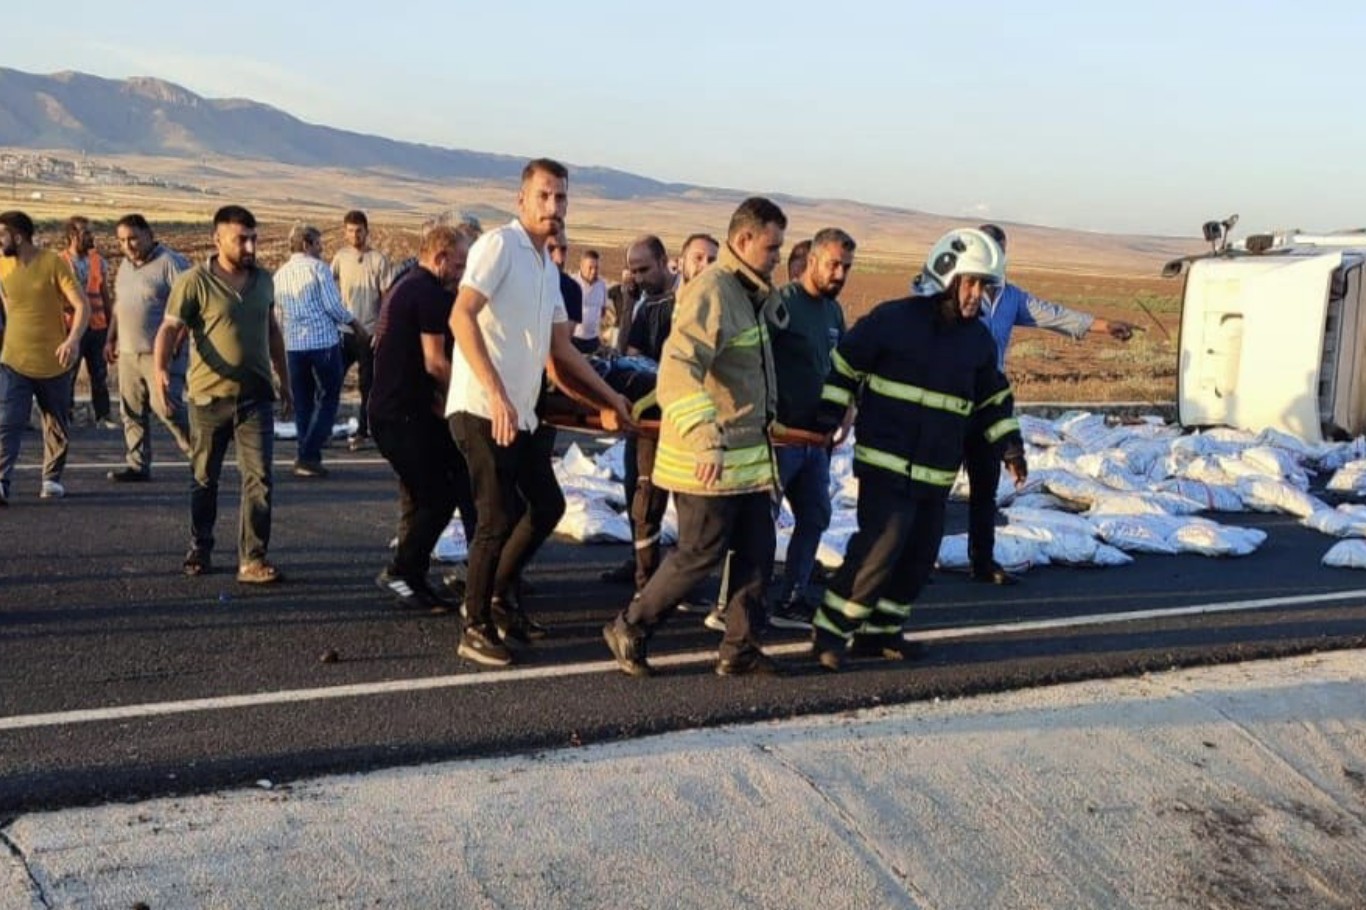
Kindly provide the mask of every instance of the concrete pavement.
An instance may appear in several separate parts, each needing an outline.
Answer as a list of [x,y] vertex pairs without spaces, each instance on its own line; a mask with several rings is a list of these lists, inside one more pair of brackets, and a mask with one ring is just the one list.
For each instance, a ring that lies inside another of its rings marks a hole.
[[79,907],[580,907],[1357,908],[1366,903],[1366,658],[1347,651],[787,721],[676,733],[615,744],[279,784],[208,795],[22,815],[3,828],[10,855],[0,855],[0,909]]

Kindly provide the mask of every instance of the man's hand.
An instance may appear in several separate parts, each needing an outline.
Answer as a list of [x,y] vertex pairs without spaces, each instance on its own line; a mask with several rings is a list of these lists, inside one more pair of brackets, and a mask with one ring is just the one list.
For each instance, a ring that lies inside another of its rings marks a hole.
[[293,415],[293,406],[292,393],[287,384],[281,384],[279,391],[279,399],[280,403],[281,419],[290,419]]
[[106,363],[111,364],[115,364],[119,357],[116,339],[111,337],[106,343],[103,353]]
[[1123,342],[1127,342],[1133,337],[1134,331],[1134,327],[1132,324],[1118,320],[1108,320],[1108,333],[1114,338]]
[[157,369],[155,386],[153,391],[160,404],[162,413],[170,413],[170,404],[169,400],[171,381],[170,370]]
[[491,397],[490,404],[492,432],[494,442],[500,446],[510,446],[515,440],[518,431],[519,417],[517,410],[504,393]]
[[723,450],[712,450],[698,455],[698,462],[695,468],[695,477],[704,487],[709,488],[714,487],[721,480],[723,472]]
[[632,406],[630,400],[623,395],[617,395],[611,403],[611,408],[599,410],[599,418],[602,429],[611,432],[619,432],[636,427],[636,422],[632,413]]
[[1023,453],[1008,454],[1004,459],[1004,464],[1013,481],[1014,485],[1017,489],[1023,487],[1028,475],[1028,467]]
[[76,361],[78,354],[78,342],[68,338],[59,345],[55,350],[55,354],[64,370],[69,369]]

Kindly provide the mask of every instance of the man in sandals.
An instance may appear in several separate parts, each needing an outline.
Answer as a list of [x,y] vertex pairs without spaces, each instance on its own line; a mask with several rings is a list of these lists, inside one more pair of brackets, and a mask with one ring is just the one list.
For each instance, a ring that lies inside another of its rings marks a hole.
[[291,406],[286,355],[281,330],[273,314],[274,289],[270,272],[256,265],[257,230],[254,215],[242,206],[228,205],[215,212],[213,226],[216,254],[178,277],[168,299],[165,316],[154,345],[158,393],[164,410],[171,381],[171,359],[182,326],[188,331],[191,353],[188,388],[193,480],[191,491],[191,547],[182,564],[187,576],[209,572],[221,472],[229,440],[234,442],[242,484],[237,581],[253,585],[277,582],[282,576],[266,559],[271,527],[274,383],[271,365],[278,377],[278,393],[286,410]]

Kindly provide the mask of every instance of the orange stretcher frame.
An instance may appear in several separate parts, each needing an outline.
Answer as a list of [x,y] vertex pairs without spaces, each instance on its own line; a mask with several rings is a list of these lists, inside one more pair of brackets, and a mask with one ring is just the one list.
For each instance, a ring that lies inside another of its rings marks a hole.
[[[604,431],[598,413],[580,413],[559,412],[546,415],[545,420],[552,425],[560,428],[597,433],[608,432],[630,432],[628,431]],[[789,428],[784,428],[771,436],[773,443],[779,446],[801,445],[812,446],[830,446],[830,438],[820,433]],[[660,421],[656,420],[643,420],[638,422],[636,432],[648,438],[658,438]]]

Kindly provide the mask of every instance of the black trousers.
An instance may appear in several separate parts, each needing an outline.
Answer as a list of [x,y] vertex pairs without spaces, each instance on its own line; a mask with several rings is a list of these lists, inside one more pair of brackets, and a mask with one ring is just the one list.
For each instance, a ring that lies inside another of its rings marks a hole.
[[974,428],[965,440],[964,460],[970,488],[969,507],[968,550],[970,562],[974,570],[989,570],[994,560],[995,529],[997,513],[996,497],[1002,470],[1002,462],[995,446],[989,443]]
[[473,540],[476,524],[476,511],[466,461],[456,445],[444,420],[434,414],[373,420],[370,427],[378,449],[397,474],[399,486],[398,546],[387,570],[393,575],[405,578],[424,578],[430,567],[432,550],[458,507],[467,540]]
[[759,635],[764,619],[764,594],[773,566],[775,539],[771,493],[765,491],[724,496],[709,496],[675,493],[679,522],[679,543],[631,604],[627,612],[627,621],[649,632],[670,615],[678,603],[725,558],[728,550],[733,550],[725,631],[719,654],[722,659],[733,659],[760,648]]
[[360,343],[354,333],[342,334],[343,362],[343,377],[352,364],[357,364],[358,386],[361,399],[358,417],[357,436],[370,436],[368,409],[369,398],[372,386],[374,357],[373,350],[369,343]]
[[504,597],[521,573],[558,524],[565,511],[565,501],[552,467],[554,429],[543,424],[536,432],[519,431],[511,445],[502,447],[494,443],[490,420],[461,411],[449,418],[450,431],[468,466],[478,520],[471,542],[466,580],[466,605],[470,625],[484,625],[490,621],[493,596]]
[[919,498],[910,496],[904,482],[890,475],[886,477],[871,472],[860,477],[857,532],[850,539],[842,565],[831,580],[813,623],[818,647],[827,650],[840,649],[854,635],[899,635],[934,564],[943,535],[946,497]]
[[628,486],[628,499],[632,530],[636,571],[635,587],[638,592],[643,590],[660,566],[662,526],[670,495],[669,491],[654,485],[652,476],[658,444],[657,439],[632,436],[627,439],[626,457],[629,464],[634,464],[634,483]]

